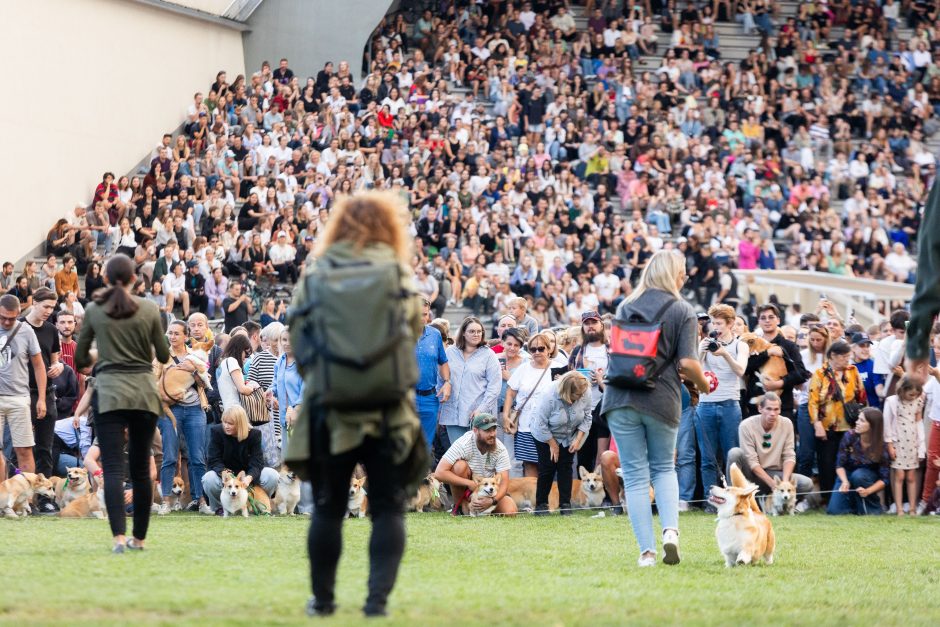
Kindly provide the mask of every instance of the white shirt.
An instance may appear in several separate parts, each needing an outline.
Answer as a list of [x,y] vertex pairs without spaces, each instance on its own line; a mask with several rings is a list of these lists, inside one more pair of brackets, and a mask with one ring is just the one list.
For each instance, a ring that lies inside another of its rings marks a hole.
[[592,281],[596,289],[599,298],[605,300],[612,300],[614,297],[620,284],[620,280],[616,275],[605,273],[597,275]]
[[269,250],[269,257],[273,265],[278,265],[292,261],[293,261],[296,255],[296,251],[293,246],[286,244],[273,244]]
[[180,294],[185,291],[185,274],[178,277],[170,271],[163,279],[163,291],[165,295],[174,294]]
[[539,405],[538,398],[547,390],[552,389],[552,381],[550,367],[546,369],[538,369],[530,362],[525,362],[515,370],[507,383],[508,387],[516,391],[514,409],[523,409],[519,417],[518,431],[523,432],[531,432],[532,417]]

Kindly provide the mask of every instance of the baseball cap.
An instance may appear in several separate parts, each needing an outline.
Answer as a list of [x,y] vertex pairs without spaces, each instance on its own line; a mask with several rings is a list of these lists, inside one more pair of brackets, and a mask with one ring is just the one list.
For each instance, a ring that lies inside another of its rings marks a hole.
[[286,237],[287,237],[287,233],[284,231],[282,230],[278,232],[277,237],[277,238]]
[[862,345],[867,344],[871,345],[872,341],[867,333],[854,333],[851,338],[851,343],[854,345]]
[[226,157],[235,157],[235,153],[233,151],[229,150],[227,151],[226,152]]
[[186,267],[189,268],[197,267],[199,265],[197,260],[191,260],[186,263]]
[[581,318],[581,322],[583,323],[589,320],[602,320],[598,312],[593,310],[582,313]]
[[480,413],[473,418],[472,427],[486,431],[496,427],[497,425],[497,419],[492,414],[486,413]]

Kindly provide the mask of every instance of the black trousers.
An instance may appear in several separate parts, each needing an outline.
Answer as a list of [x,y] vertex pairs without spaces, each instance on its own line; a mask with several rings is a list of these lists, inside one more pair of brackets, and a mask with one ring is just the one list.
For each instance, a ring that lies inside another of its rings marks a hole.
[[126,443],[130,477],[133,491],[133,537],[143,541],[147,534],[153,497],[153,484],[150,474],[150,458],[157,416],[149,412],[138,410],[117,410],[98,414],[95,418],[98,441],[101,452],[101,462],[104,478],[105,502],[112,535],[126,535],[126,521],[124,499],[125,477],[125,461],[124,448]]
[[[819,473],[820,490],[825,493],[833,489],[836,476],[835,471],[839,447],[842,438],[846,432],[829,430],[826,432],[827,438],[824,440],[817,438],[815,440],[815,447],[817,458],[817,465]],[[823,498],[828,501],[829,494],[824,494]]]
[[48,477],[52,476],[54,470],[53,449],[55,423],[58,417],[54,391],[50,383],[47,387],[46,396],[46,414],[41,420],[36,418],[36,405],[38,398],[38,393],[31,390],[31,412],[35,443],[33,451],[36,473],[40,473]]
[[548,444],[535,440],[535,445],[538,456],[536,498],[536,505],[547,505],[552,483],[557,472],[559,507],[564,509],[570,507],[572,487],[572,465],[574,458],[574,454],[569,452],[567,447],[559,446],[559,454],[557,462],[551,460],[550,448]]
[[[387,445],[383,440],[366,437],[362,445],[355,449],[339,455],[321,454],[311,460],[309,467],[315,502],[315,507],[308,538],[312,590],[318,610],[334,604],[336,572],[342,549],[342,523],[347,511],[348,492],[353,471],[358,461],[364,464],[368,478],[368,512],[372,519],[372,532],[369,545],[370,571],[366,608],[383,609],[394,585],[405,546],[404,509],[406,498],[401,469],[393,463],[385,451]],[[317,442],[329,442],[329,432],[322,423],[312,429],[312,446]]]

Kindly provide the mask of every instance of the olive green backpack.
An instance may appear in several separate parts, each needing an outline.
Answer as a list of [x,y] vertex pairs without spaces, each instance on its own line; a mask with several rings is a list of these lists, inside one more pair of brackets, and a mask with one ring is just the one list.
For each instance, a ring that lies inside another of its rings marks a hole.
[[328,254],[317,260],[304,279],[305,302],[296,303],[291,316],[292,347],[300,369],[309,387],[307,393],[314,404],[339,409],[364,409],[381,407],[402,400],[415,387],[418,375],[414,349],[416,340],[408,323],[406,302],[416,295],[404,288],[402,268],[397,262],[372,262],[365,260],[338,259]]

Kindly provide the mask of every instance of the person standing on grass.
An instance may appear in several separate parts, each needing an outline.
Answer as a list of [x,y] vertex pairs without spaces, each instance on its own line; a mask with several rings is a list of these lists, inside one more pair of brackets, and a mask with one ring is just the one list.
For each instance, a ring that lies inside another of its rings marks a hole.
[[[44,392],[47,383],[40,345],[31,326],[17,319],[20,310],[19,301],[14,294],[4,294],[0,299],[0,440],[3,440],[4,425],[9,426],[13,448],[19,469],[24,472],[35,472],[33,449],[35,440],[30,418],[29,363],[37,374],[37,387]],[[37,415],[41,420],[46,414],[45,394],[40,394],[37,401]],[[7,476],[4,454],[0,450],[0,482],[6,480]]]
[[[125,549],[143,550],[150,519],[153,485],[150,473],[151,448],[158,415],[163,412],[153,373],[152,361],[155,355],[158,362],[165,363],[171,358],[163,332],[159,311],[153,303],[131,295],[130,291],[136,280],[133,260],[119,253],[107,262],[104,273],[110,287],[96,293],[88,308],[76,350],[75,363],[80,370],[96,366],[96,396],[95,421],[104,473],[105,501],[114,542],[113,553],[123,553]],[[125,429],[133,494],[133,537],[127,541],[123,493]],[[91,351],[93,342],[97,342],[97,364],[92,360]]]
[[591,428],[592,416],[592,397],[590,392],[591,384],[585,376],[576,371],[569,371],[552,384],[552,389],[542,394],[532,419],[531,428],[538,456],[538,474],[536,496],[536,513],[546,512],[548,508],[548,496],[557,472],[559,504],[561,515],[571,514],[572,465],[576,454],[584,442]]
[[925,456],[926,450],[923,423],[926,398],[925,398],[923,386],[905,374],[899,381],[896,394],[887,398],[884,407],[884,438],[893,469],[892,490],[897,516],[903,516],[904,487],[906,483],[908,501],[912,515],[917,515],[916,506],[918,502],[917,493],[920,470],[920,459]]
[[643,271],[635,291],[617,307],[616,321],[625,321],[637,311],[650,321],[666,304],[671,302],[660,317],[661,329],[657,351],[667,364],[677,364],[678,368],[665,366],[652,390],[619,388],[609,384],[605,392],[601,410],[618,445],[629,516],[640,550],[638,565],[644,567],[656,565],[656,551],[649,488],[652,481],[663,530],[664,564],[678,564],[680,560],[678,522],[678,484],[674,458],[681,411],[680,373],[703,393],[708,391],[709,386],[696,355],[698,326],[694,310],[681,296],[680,291],[687,279],[685,259],[672,251],[659,251],[652,256]]
[[[40,346],[47,384],[42,388],[38,386],[40,373],[30,362],[29,372],[31,403],[35,441],[34,454],[36,472],[51,477],[55,466],[52,457],[55,421],[58,416],[54,388],[51,381],[61,375],[65,365],[59,361],[61,350],[57,328],[48,320],[55,309],[57,301],[56,293],[48,287],[40,287],[33,292],[33,305],[20,320],[28,324],[34,331]],[[53,500],[41,496],[37,497],[38,511],[42,514],[55,514],[59,510]],[[42,415],[38,410],[38,400],[44,398],[45,410]]]
[[[540,395],[550,390],[552,385],[549,339],[544,333],[538,333],[528,341],[527,351],[531,358],[516,369],[507,383],[507,391],[503,409],[503,428],[506,433],[514,435],[514,451],[515,459],[522,462],[524,476],[533,477],[538,475],[539,456],[531,428],[536,412]],[[514,415],[514,411],[518,411],[518,415]]]
[[[418,366],[419,378],[415,388],[417,409],[428,447],[432,447],[437,427],[440,404],[447,401],[451,392],[450,369],[441,333],[431,325],[430,301],[424,299],[422,309],[422,317],[425,327],[415,346],[415,354]],[[437,386],[438,378],[443,382],[439,390]]]
[[[329,288],[318,282],[329,278],[330,267],[357,266],[381,274],[381,268],[396,265],[401,269],[394,281],[387,272],[385,291],[403,295],[388,311],[403,323],[399,343],[393,349],[394,355],[413,357],[414,343],[423,331],[421,304],[411,274],[407,270],[413,253],[400,198],[390,193],[370,192],[344,197],[331,213],[319,240],[315,263],[307,265],[304,277],[295,290],[291,319],[291,345],[297,348],[297,363],[304,380],[304,400],[293,419],[294,428],[285,462],[300,476],[312,482],[315,504],[308,540],[312,594],[307,606],[308,616],[328,616],[336,611],[335,590],[337,568],[342,550],[342,525],[347,512],[349,482],[356,465],[362,462],[369,478],[368,507],[372,522],[368,595],[362,611],[368,617],[386,615],[387,600],[394,586],[405,547],[404,509],[406,500],[426,476],[430,461],[415,407],[413,386],[417,378],[417,364],[401,361],[401,367],[415,376],[404,374],[395,379],[397,399],[390,392],[383,403],[360,396],[339,407],[327,399],[330,381],[316,378],[329,366],[315,356],[307,362],[308,347],[325,339],[320,330],[308,330],[311,322],[305,313],[316,290]],[[334,311],[328,332],[348,336],[363,332],[353,313],[342,319]],[[363,386],[383,375],[366,368],[358,382]],[[491,356],[498,373],[495,355],[484,346],[484,351]],[[492,401],[498,396],[498,380]]]

